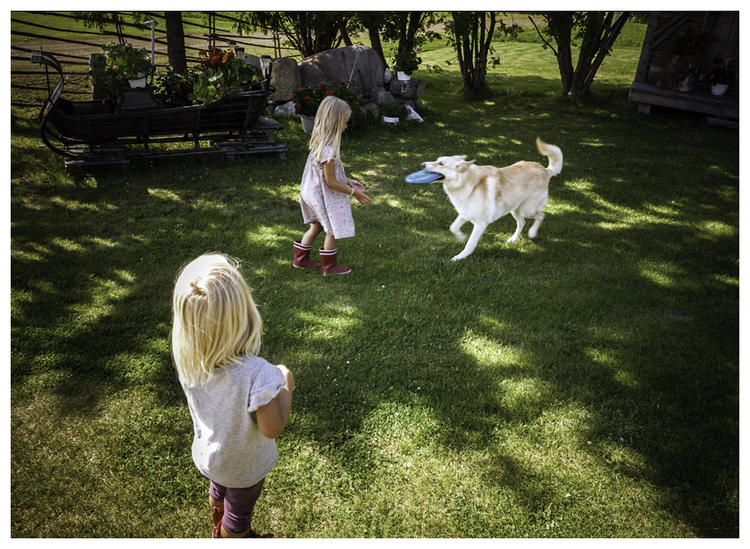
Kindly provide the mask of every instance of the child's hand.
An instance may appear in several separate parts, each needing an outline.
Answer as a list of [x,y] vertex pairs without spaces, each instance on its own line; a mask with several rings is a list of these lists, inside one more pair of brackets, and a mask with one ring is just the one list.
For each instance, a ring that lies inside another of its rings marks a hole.
[[295,386],[295,382],[294,377],[290,370],[286,366],[282,365],[277,365],[277,368],[280,370],[286,381],[286,388],[290,393],[294,391]]
[[350,179],[348,177],[348,182],[353,188],[362,190],[366,192],[364,185],[360,182],[356,180]]
[[357,199],[360,204],[364,205],[368,205],[371,203],[371,199],[365,194],[369,191],[363,187],[359,188],[353,188],[353,196]]

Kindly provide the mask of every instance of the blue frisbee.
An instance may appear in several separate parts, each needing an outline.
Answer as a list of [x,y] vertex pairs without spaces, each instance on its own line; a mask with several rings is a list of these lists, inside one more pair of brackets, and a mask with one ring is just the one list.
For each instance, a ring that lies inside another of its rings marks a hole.
[[440,174],[434,172],[430,172],[425,170],[420,170],[409,175],[404,179],[408,183],[429,183],[444,178],[444,176]]

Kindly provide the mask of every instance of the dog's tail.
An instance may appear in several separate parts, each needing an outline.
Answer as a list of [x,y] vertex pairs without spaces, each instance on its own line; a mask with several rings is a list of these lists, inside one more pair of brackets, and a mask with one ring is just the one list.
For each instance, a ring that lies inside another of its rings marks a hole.
[[536,144],[540,153],[549,157],[549,165],[546,169],[550,177],[557,175],[562,171],[563,156],[559,147],[547,144],[537,138]]

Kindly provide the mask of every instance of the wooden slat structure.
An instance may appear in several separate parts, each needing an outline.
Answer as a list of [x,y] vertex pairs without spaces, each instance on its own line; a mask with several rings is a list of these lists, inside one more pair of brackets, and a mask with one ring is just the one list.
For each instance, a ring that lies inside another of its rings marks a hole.
[[41,137],[49,148],[64,157],[66,166],[101,164],[117,164],[127,167],[131,159],[218,153],[224,153],[232,161],[237,155],[267,153],[274,153],[284,160],[287,150],[286,145],[275,143],[275,135],[284,127],[274,120],[262,116],[270,92],[267,86],[227,95],[211,103],[167,108],[154,96],[151,88],[122,89],[117,104],[99,101],[70,101],[62,97],[64,86],[64,78],[61,65],[52,54],[36,52],[32,55],[32,62],[40,63],[55,70],[60,76],[51,89],[40,114]]
[[658,84],[677,44],[689,31],[701,34],[706,32],[711,36],[718,36],[718,41],[709,40],[705,51],[700,53],[697,75],[708,74],[713,68],[715,59],[739,58],[739,12],[652,12],[634,81],[631,86],[629,100],[638,104],[638,111],[647,114],[653,105],[707,114],[711,123],[734,127],[739,127],[739,83],[732,85],[724,96],[715,96],[710,93],[710,86],[697,78],[691,91],[678,91]]

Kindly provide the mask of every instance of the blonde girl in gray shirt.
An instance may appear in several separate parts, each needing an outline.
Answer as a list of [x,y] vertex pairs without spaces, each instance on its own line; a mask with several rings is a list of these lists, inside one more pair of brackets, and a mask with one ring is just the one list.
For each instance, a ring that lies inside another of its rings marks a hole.
[[262,321],[236,261],[221,254],[205,254],[187,264],[179,273],[174,287],[172,343],[174,358],[181,385],[185,393],[194,426],[192,457],[200,472],[209,479],[209,500],[214,521],[214,537],[259,537],[251,528],[252,511],[259,496],[266,476],[279,458],[275,439],[285,428],[290,412],[294,380],[292,373],[283,365],[273,365],[257,355],[261,342]]

